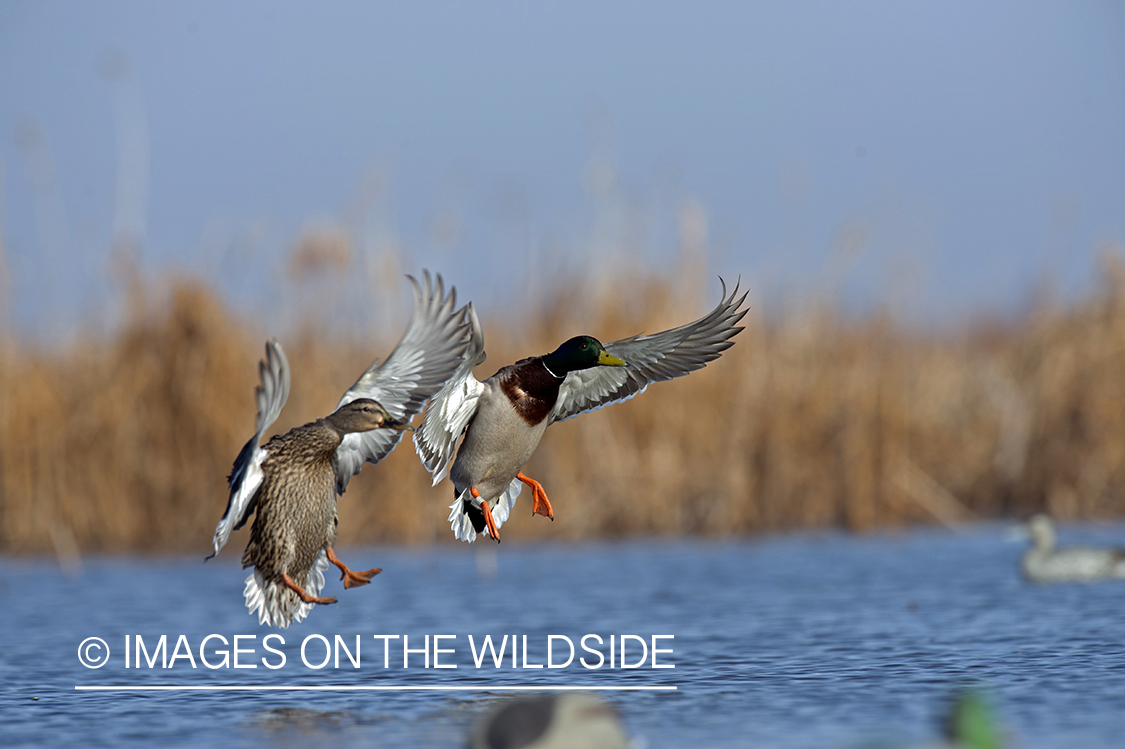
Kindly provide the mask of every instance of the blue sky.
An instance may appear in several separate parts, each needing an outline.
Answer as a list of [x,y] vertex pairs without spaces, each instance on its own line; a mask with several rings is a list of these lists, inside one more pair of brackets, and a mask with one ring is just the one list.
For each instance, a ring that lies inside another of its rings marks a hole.
[[1098,253],[1125,241],[1125,6],[1115,2],[471,3],[269,3],[16,2],[0,1],[0,222],[9,284],[7,306],[28,336],[72,326],[119,293],[110,278],[109,248],[123,231],[142,237],[145,271],[182,270],[216,279],[231,303],[252,313],[265,307],[292,247],[309,228],[336,227],[374,261],[393,250],[405,258],[402,269],[439,268],[480,304],[500,308],[524,280],[599,267],[609,253],[654,271],[671,267],[687,221],[705,219],[710,273],[743,276],[766,303],[784,305],[830,288],[859,308],[891,298],[914,320],[957,320],[982,311],[1012,313],[1045,281],[1070,296],[1095,283]]

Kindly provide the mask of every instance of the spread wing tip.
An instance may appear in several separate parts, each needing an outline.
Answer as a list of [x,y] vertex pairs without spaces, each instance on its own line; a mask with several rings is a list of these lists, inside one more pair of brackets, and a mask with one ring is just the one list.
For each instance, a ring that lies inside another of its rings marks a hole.
[[447,295],[444,282],[440,273],[431,274],[428,269],[422,269],[423,282],[420,284],[416,277],[410,274],[406,276],[414,288],[415,302],[415,314],[421,312],[424,316],[436,319],[450,315],[456,306],[456,287],[451,285]]

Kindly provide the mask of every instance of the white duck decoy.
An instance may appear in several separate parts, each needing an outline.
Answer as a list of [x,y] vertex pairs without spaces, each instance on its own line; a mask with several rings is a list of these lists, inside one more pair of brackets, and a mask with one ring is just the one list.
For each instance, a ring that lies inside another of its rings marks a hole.
[[409,423],[460,364],[469,341],[464,308],[455,311],[455,289],[445,296],[440,274],[433,285],[427,272],[422,287],[413,279],[415,306],[411,320],[399,343],[382,365],[377,359],[341,399],[334,414],[273,437],[263,448],[259,442],[285,406],[290,387],[289,364],[276,339],[266,344],[266,360],[260,364],[261,385],[256,389],[258,408],[256,432],[239,453],[229,479],[230,494],[227,508],[214,533],[212,558],[256,510],[250,539],[242,559],[243,567],[254,567],[246,582],[244,594],[247,607],[264,624],[282,628],[304,619],[315,605],[335,603],[335,598],[319,596],[330,563],[339,567],[345,589],[363,585],[382,570],[352,571],[333,553],[337,524],[337,497],[366,462],[376,464],[396,447]]
[[722,299],[713,311],[696,321],[660,333],[634,336],[603,345],[590,335],[570,338],[550,354],[524,359],[501,369],[482,383],[474,378],[471,370],[485,360],[483,333],[471,303],[467,312],[473,335],[463,363],[433,400],[413,438],[417,450],[435,485],[448,474],[453,483],[455,497],[448,520],[456,537],[470,543],[485,529],[495,541],[525,483],[533,492],[532,512],[553,519],[553,509],[541,484],[521,472],[536,449],[548,425],[634,397],[653,383],[684,376],[719,358],[742,328],[736,325],[746,313],[737,285],[728,297],[724,283]]
[[1076,546],[1056,549],[1056,535],[1054,525],[1050,517],[1044,514],[1036,514],[1027,521],[1025,528],[1032,541],[1032,546],[1021,558],[1021,571],[1028,581],[1044,583],[1057,582],[1089,582],[1114,579],[1125,579],[1125,550]]

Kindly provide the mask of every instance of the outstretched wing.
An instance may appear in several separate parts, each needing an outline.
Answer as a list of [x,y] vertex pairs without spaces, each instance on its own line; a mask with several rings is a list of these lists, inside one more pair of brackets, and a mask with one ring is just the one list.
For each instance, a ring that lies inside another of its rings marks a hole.
[[290,387],[290,378],[288,361],[280,344],[275,338],[266,343],[266,359],[259,364],[261,384],[254,389],[258,407],[256,433],[244,446],[236,459],[229,478],[230,495],[226,511],[217,526],[213,539],[214,551],[207,559],[214,557],[226,544],[231,533],[244,525],[254,510],[257,496],[263,477],[261,465],[268,453],[260,447],[261,439],[266,431],[277,419],[288,398]]
[[649,384],[680,377],[705,366],[733,344],[729,339],[744,328],[736,326],[748,310],[739,310],[747,294],[738,297],[738,284],[728,297],[724,281],[722,300],[711,313],[689,324],[651,335],[638,335],[605,344],[605,350],[628,363],[626,367],[598,366],[569,373],[561,385],[557,403],[550,416],[550,423],[564,420],[585,412],[628,399],[644,391]]
[[[422,409],[426,401],[446,382],[462,360],[469,338],[464,319],[465,309],[455,310],[456,292],[453,287],[445,295],[441,275],[433,284],[427,270],[421,287],[413,277],[409,277],[415,292],[415,307],[409,324],[400,342],[381,366],[377,360],[341,398],[338,408],[358,398],[370,398],[380,403],[391,417],[407,422]],[[391,429],[378,429],[346,435],[337,451],[337,490],[343,494],[351,477],[361,469],[364,462],[378,463],[398,444],[404,432]]]
[[483,332],[474,308],[470,302],[467,312],[471,332],[469,345],[457,370],[431,402],[425,414],[422,424],[414,433],[415,446],[424,466],[433,476],[433,485],[437,484],[447,475],[449,464],[453,457],[459,440],[475,413],[484,387],[471,373],[474,368],[485,361]]

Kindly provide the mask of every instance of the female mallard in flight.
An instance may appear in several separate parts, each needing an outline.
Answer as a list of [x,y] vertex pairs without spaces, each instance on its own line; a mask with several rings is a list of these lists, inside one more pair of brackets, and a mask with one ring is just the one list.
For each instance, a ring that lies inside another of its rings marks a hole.
[[[471,303],[468,314],[473,334],[462,364],[433,400],[413,438],[417,450],[435,485],[448,474],[456,491],[449,518],[455,537],[471,543],[484,529],[499,542],[499,530],[525,483],[533,490],[533,512],[553,519],[553,509],[541,484],[523,474],[522,469],[536,449],[548,425],[643,393],[649,384],[680,377],[705,366],[733,344],[729,339],[743,328],[735,326],[747,312],[740,309],[747,294],[738,297],[738,287],[727,297],[724,283],[722,300],[711,313],[689,324],[651,335],[638,335],[603,345],[589,335],[571,338],[549,354],[525,359],[503,368],[483,383],[473,378],[472,369],[485,360],[483,333]],[[449,463],[463,434],[464,438],[451,469]]]
[[257,611],[260,622],[283,628],[306,617],[314,605],[335,603],[335,598],[319,597],[330,562],[340,569],[345,588],[365,585],[381,569],[355,572],[338,559],[333,550],[337,524],[336,493],[343,493],[351,477],[367,462],[378,464],[398,443],[410,420],[459,366],[468,344],[463,308],[454,312],[455,289],[445,296],[440,275],[433,287],[427,272],[423,289],[414,279],[415,309],[402,339],[381,367],[377,360],[342,397],[335,413],[272,438],[264,447],[258,446],[265,432],[277,418],[288,397],[290,386],[289,363],[276,339],[266,344],[266,360],[260,364],[261,385],[256,389],[258,408],[256,433],[242,449],[231,472],[229,504],[214,533],[214,556],[224,547],[232,531],[242,527],[256,509],[257,513],[241,564],[255,569],[246,580],[245,601],[252,614]]

